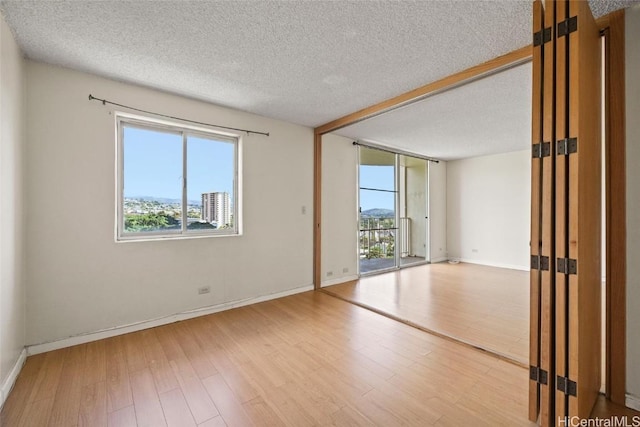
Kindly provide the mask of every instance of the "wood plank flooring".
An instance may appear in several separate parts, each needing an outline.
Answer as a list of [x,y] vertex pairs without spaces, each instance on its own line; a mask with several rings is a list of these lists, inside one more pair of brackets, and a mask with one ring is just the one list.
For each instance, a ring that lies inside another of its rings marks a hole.
[[[28,357],[14,388],[0,413],[0,427],[95,426],[285,426],[330,425],[342,426],[401,425],[430,426],[533,426],[527,420],[527,370],[461,344],[435,336],[320,292],[307,292],[292,296],[112,338]],[[616,412],[605,404],[598,406],[600,416]]]
[[455,265],[439,263],[419,266],[374,276],[364,277],[357,281],[326,287],[324,291],[349,301],[383,312],[424,329],[448,336],[508,358],[524,366],[528,366],[529,336],[529,272],[462,263]]
[[0,415],[1,426],[155,426],[368,425],[460,425],[463,421],[476,425],[527,425],[527,377],[524,369],[400,323],[319,292],[308,292],[292,296],[147,330],[29,357]]

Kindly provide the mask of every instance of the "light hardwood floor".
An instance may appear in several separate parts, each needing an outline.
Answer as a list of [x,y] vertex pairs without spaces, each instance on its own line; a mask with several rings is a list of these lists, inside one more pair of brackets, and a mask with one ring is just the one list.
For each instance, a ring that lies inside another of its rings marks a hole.
[[478,351],[432,335],[320,292],[308,292],[293,296],[143,331],[29,357],[0,416],[1,426],[152,426],[347,425],[491,426],[502,425],[527,425],[527,370]]
[[[29,357],[0,415],[0,426],[153,426],[287,426],[328,425],[347,426],[394,425],[437,426],[534,426],[527,419],[527,370],[485,353],[427,333],[320,292],[307,292],[301,294],[173,324]],[[638,416],[637,412],[613,406],[601,399],[594,413],[601,417],[619,414]]]
[[351,302],[383,312],[421,328],[442,334],[506,357],[524,366],[528,366],[529,334],[529,272],[462,263],[455,265],[439,263],[419,266],[374,276],[364,277],[357,281],[326,287],[325,291]]

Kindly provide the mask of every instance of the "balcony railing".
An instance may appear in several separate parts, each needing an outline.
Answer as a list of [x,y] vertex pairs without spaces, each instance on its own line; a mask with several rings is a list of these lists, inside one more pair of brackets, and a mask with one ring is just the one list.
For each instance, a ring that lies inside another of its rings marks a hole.
[[360,219],[359,237],[360,259],[383,258],[394,258],[397,229],[394,218],[387,218],[369,217]]
[[361,218],[359,232],[360,254],[360,258],[382,258],[394,256],[395,246],[398,242],[397,236],[401,235],[400,244],[400,257],[408,257],[410,251],[411,219],[407,217],[399,218],[399,227],[395,227],[393,218],[370,218]]

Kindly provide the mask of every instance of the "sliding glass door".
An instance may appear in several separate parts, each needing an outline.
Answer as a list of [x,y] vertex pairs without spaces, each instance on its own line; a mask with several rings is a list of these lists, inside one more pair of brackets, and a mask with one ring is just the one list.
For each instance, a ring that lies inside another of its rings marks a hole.
[[387,152],[360,147],[359,156],[360,160],[359,169],[359,192],[360,210],[359,231],[360,273],[364,274],[392,269],[397,267],[396,255],[397,219],[397,214],[396,155]]
[[360,146],[359,151],[359,199],[360,203],[359,222],[359,250],[360,274],[370,274],[427,262],[428,258],[427,233],[428,229],[427,208],[427,164],[425,160]]
[[428,179],[428,165],[426,160],[399,154],[399,205],[398,237],[400,266],[404,266],[424,263],[429,259],[428,252],[428,209],[427,187]]

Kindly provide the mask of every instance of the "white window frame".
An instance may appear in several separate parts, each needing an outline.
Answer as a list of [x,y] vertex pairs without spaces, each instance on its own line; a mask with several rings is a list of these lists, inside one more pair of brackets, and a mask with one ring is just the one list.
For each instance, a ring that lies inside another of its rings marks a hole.
[[[200,238],[207,237],[236,236],[242,235],[241,159],[242,147],[242,134],[213,129],[191,126],[180,123],[163,120],[120,112],[115,112],[116,142],[116,189],[115,240],[118,242]],[[124,129],[126,125],[142,129],[182,135],[182,160],[183,166],[182,193],[182,226],[181,230],[136,232],[125,232],[124,225]],[[187,140],[188,136],[193,136],[219,140],[234,144],[234,181],[231,213],[233,217],[233,228],[194,230],[187,230]]]

